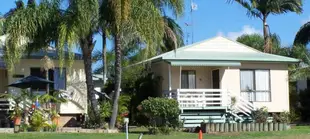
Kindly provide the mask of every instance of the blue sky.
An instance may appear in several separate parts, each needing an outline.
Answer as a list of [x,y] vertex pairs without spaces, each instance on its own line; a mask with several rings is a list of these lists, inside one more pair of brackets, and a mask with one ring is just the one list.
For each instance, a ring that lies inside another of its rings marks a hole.
[[[225,36],[229,38],[234,39],[242,34],[247,33],[262,33],[262,24],[260,20],[253,18],[249,18],[246,14],[246,10],[242,7],[236,3],[229,4],[224,0],[193,0],[198,6],[198,10],[194,11],[193,15],[194,25],[194,42],[200,41],[219,35]],[[302,24],[310,20],[310,2],[305,0],[304,5],[304,12],[298,16],[296,13],[289,13],[281,15],[271,15],[268,19],[268,23],[271,29],[271,32],[276,33],[280,36],[283,45],[290,45],[293,41],[296,33]],[[186,5],[186,9],[184,15],[177,19],[178,23],[182,26],[184,32],[191,33],[191,28],[186,28],[185,23],[190,23],[190,0],[185,0]],[[7,12],[10,8],[15,7],[15,0],[7,0],[1,2],[0,8],[0,12],[3,14]],[[95,49],[100,50],[102,41],[100,36],[96,36],[97,43]],[[107,44],[111,47],[111,41]],[[191,35],[189,38],[189,42],[191,42]]]

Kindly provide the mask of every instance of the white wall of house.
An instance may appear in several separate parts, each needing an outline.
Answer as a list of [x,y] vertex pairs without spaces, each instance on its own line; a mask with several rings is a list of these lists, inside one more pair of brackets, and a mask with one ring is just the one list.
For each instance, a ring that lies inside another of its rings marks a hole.
[[[220,88],[226,89],[234,96],[240,96],[240,69],[265,69],[270,70],[270,80],[271,102],[254,102],[254,106],[261,107],[266,106],[269,112],[278,112],[289,111],[289,95],[288,68],[288,64],[272,63],[242,63],[242,66],[238,67],[219,67],[220,71]],[[182,70],[196,70],[196,88],[202,89],[212,88],[212,78],[211,74],[213,69],[218,69],[218,67],[182,67]],[[163,62],[159,62],[152,65],[152,71],[157,75],[163,77],[162,90],[164,91],[169,89],[168,63]],[[171,81],[172,89],[176,89],[180,88],[180,67],[176,67],[172,66],[171,69]]]
[[271,93],[271,102],[254,102],[254,106],[261,107],[265,106],[267,107],[269,112],[278,112],[289,111],[289,91],[288,70],[288,66],[287,64],[265,63],[242,63],[242,67],[231,67],[223,68],[224,72],[224,75],[222,79],[222,88],[227,88],[230,92],[232,95],[239,96],[240,94],[240,69],[270,69],[270,81],[271,89],[270,87]]
[[[84,96],[87,96],[86,85],[86,80],[84,72],[84,65],[82,60],[76,60],[71,68],[66,67],[66,89],[71,92],[78,91],[77,93],[81,94],[81,102],[83,102],[84,103],[80,105],[84,107],[84,108],[79,107],[72,102],[70,100],[69,102],[65,104],[61,104],[60,109],[60,113],[63,114],[69,114],[86,113],[87,111],[87,97]],[[40,67],[40,59],[23,59],[17,64],[16,64],[15,68],[12,73],[11,72],[8,76],[8,83],[12,83],[20,79],[21,78],[13,78],[13,74],[24,75],[24,77],[31,75],[30,74],[30,68]],[[59,63],[58,60],[53,60],[55,65],[55,67],[59,67]],[[13,91],[19,91],[19,89],[11,87],[10,86],[9,90]]]

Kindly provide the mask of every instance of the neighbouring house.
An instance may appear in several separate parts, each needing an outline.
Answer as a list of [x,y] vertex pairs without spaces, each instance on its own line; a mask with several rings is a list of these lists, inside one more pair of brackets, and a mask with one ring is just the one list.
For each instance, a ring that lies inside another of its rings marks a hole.
[[93,77],[94,87],[97,92],[103,92],[102,87],[103,89],[103,81],[105,80],[106,83],[107,79],[107,78],[103,80],[103,74],[93,74]]
[[[296,83],[296,90],[298,94],[299,92],[307,89],[310,89],[310,80],[309,78],[305,78],[303,79],[297,80]],[[306,64],[302,62],[299,64],[299,66],[301,69],[305,68],[309,68],[309,65]]]
[[[22,78],[27,76],[32,75],[40,77],[45,78],[46,71],[42,70],[41,63],[41,59],[46,55],[52,59],[56,68],[48,70],[49,80],[54,81],[54,85],[50,85],[50,89],[60,90],[64,90],[65,95],[69,98],[67,103],[60,104],[59,109],[59,114],[61,115],[60,122],[60,126],[71,127],[80,126],[80,121],[83,121],[82,117],[87,113],[87,91],[86,87],[84,70],[84,66],[81,54],[75,54],[75,58],[73,66],[69,69],[66,65],[63,68],[62,72],[60,71],[58,57],[57,52],[54,48],[50,48],[46,51],[41,51],[32,53],[28,56],[23,56],[19,63],[16,64],[12,72],[8,72],[8,71],[3,60],[3,51],[0,47],[0,93],[10,92],[19,92],[20,89],[12,87],[6,87],[10,84]],[[1,98],[0,103],[0,127],[4,127],[9,126],[7,115],[11,109],[10,102]],[[31,90],[40,93],[46,93],[46,87],[42,86],[39,90]]]
[[304,79],[306,80],[299,80],[296,82],[296,86],[297,92],[304,91],[302,90],[310,89],[310,80],[308,79]]
[[289,111],[289,94],[288,65],[292,63],[299,63],[298,59],[291,58],[277,55],[264,53],[240,43],[221,37],[216,37],[207,40],[183,47],[177,49],[154,57],[148,60],[151,64],[151,68],[155,75],[162,77],[161,90],[165,96],[177,100],[181,111],[180,119],[184,122],[184,127],[194,127],[199,126],[201,122],[224,122],[228,120],[234,122],[249,120],[251,116],[251,112],[262,107],[266,107],[269,113],[277,113],[285,111]]

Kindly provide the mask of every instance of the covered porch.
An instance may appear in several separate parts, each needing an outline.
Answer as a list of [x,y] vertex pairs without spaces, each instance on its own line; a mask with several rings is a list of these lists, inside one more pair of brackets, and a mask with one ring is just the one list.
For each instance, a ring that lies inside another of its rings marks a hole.
[[[238,62],[204,61],[170,61],[167,65],[167,78],[168,76],[167,84],[163,83],[163,90],[166,97],[172,98],[178,100],[180,109],[184,110],[197,109],[222,109],[226,110],[230,106],[231,102],[231,95],[228,89],[225,85],[223,78],[226,69],[228,69],[232,66],[238,66],[242,65]],[[167,88],[166,91],[164,88]]]

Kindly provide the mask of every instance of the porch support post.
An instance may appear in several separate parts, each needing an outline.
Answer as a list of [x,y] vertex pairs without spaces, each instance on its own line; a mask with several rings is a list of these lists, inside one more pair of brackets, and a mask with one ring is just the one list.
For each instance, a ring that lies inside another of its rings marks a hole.
[[171,91],[172,90],[171,85],[171,65],[169,63],[168,68],[168,73],[169,71],[168,76],[168,81],[169,79],[168,83],[169,81],[169,85],[168,88],[169,86],[169,91]]
[[179,73],[179,89],[181,89],[181,78],[182,74],[181,76],[182,72],[182,66],[180,66],[179,70],[180,68]]

